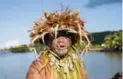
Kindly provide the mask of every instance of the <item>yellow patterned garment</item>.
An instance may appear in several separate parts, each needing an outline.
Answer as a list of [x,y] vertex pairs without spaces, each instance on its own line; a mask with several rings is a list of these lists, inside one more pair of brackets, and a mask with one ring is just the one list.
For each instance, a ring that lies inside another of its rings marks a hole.
[[87,74],[85,70],[84,64],[83,63],[80,58],[75,54],[77,53],[70,53],[63,58],[62,59],[58,57],[55,55],[53,54],[55,53],[47,51],[43,53],[42,54],[39,58],[39,60],[35,60],[31,65],[27,74],[26,79],[88,79]]

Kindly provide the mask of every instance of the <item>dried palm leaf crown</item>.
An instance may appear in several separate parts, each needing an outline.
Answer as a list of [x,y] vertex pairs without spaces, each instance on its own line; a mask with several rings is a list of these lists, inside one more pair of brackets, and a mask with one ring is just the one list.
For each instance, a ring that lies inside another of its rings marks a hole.
[[79,16],[79,12],[77,11],[72,13],[71,10],[67,9],[64,10],[60,12],[56,11],[52,13],[44,13],[44,19],[38,20],[39,21],[35,22],[34,27],[30,30],[31,34],[30,32],[31,42],[32,44],[36,44],[41,43],[40,40],[42,40],[42,44],[46,45],[44,44],[46,44],[46,40],[44,40],[45,35],[48,34],[52,34],[50,35],[54,34],[55,39],[56,38],[58,33],[58,31],[63,31],[63,30],[69,33],[71,33],[75,34],[75,37],[73,37],[77,40],[75,40],[76,44],[79,40],[79,42],[85,44],[85,40],[86,42],[86,47],[88,47],[90,43],[88,37],[87,38],[87,33],[84,28],[84,22]]

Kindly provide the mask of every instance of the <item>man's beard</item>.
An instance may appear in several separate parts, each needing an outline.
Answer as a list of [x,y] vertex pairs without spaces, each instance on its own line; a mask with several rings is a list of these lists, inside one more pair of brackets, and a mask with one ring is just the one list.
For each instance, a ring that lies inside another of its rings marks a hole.
[[66,49],[54,49],[54,51],[58,56],[62,57],[68,53],[68,48],[64,48]]

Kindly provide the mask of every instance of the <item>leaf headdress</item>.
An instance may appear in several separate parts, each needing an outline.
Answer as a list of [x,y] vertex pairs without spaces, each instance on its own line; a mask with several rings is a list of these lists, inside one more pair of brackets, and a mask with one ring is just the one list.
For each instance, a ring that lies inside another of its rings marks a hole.
[[[89,39],[88,38],[88,33],[85,31],[84,26],[84,21],[80,18],[79,13],[80,12],[76,11],[72,13],[71,10],[69,10],[68,8],[60,12],[56,11],[52,13],[46,13],[45,11],[44,16],[45,17],[41,19],[36,22],[35,22],[33,27],[30,31],[31,42],[32,44],[36,44],[40,43],[45,45],[47,41],[45,40],[44,39],[45,35],[49,34],[53,35],[51,34],[54,34],[54,38],[56,38],[58,34],[58,31],[66,31],[68,33],[73,33],[75,35],[74,39],[75,37],[73,48],[77,49],[79,47],[76,47],[76,45],[79,46],[76,44],[80,44],[81,46],[81,44],[85,45],[83,51],[84,51],[89,47],[90,43]],[[40,42],[41,40],[42,42],[42,43]]]

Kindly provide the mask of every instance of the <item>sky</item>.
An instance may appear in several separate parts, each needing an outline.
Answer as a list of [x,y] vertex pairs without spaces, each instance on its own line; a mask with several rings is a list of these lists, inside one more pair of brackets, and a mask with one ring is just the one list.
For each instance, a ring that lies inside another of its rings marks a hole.
[[15,46],[23,44],[28,44],[30,43],[30,39],[28,30],[29,30],[33,27],[33,23],[37,20],[43,16],[43,14],[42,16],[43,11],[50,12],[54,12],[52,11],[59,10],[60,12],[62,6],[67,7],[69,7],[73,12],[77,10],[78,11],[80,12],[80,16],[86,23],[85,22],[85,27],[88,32],[96,32],[120,30],[122,29],[122,0],[0,0],[0,48],[4,48],[12,46]]

